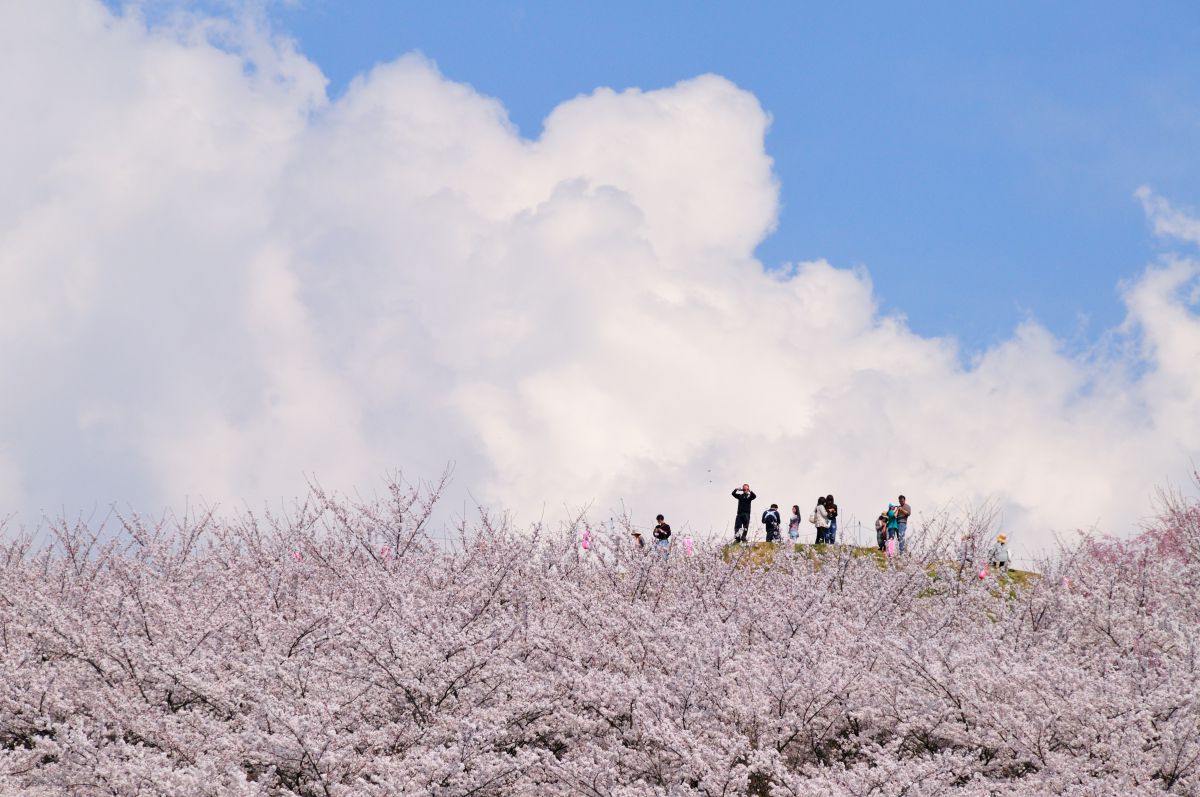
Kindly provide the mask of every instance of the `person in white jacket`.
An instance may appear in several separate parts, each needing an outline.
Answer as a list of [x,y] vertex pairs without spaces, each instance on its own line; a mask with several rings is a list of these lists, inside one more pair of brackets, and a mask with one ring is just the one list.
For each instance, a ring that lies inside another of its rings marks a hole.
[[830,523],[830,518],[826,506],[827,498],[823,496],[818,498],[817,505],[811,518],[816,527],[816,544],[825,544],[829,542],[828,538]]

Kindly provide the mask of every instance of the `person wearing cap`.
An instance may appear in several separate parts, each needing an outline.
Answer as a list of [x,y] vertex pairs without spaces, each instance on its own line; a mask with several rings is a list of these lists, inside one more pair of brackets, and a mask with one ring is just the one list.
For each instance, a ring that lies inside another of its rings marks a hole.
[[997,568],[1007,571],[1010,563],[1010,555],[1006,545],[1007,541],[1007,536],[1002,533],[997,536],[996,544],[993,548],[989,558],[992,565]]
[[633,539],[637,548],[642,549],[646,546],[642,538],[641,531],[634,529],[632,532]]
[[764,512],[762,516],[762,521],[766,528],[766,542],[778,542],[781,523],[781,516],[778,510],[778,504],[772,503],[769,509]]
[[663,514],[656,515],[657,524],[653,531],[653,535],[656,541],[656,545],[664,554],[669,547],[669,539],[671,535],[671,527],[666,523]]

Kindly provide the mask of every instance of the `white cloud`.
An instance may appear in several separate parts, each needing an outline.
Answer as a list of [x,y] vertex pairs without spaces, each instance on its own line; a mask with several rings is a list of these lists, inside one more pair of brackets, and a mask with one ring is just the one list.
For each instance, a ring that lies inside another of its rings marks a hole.
[[[866,521],[899,489],[925,508],[995,496],[1018,540],[1044,542],[1050,533],[1093,524],[1121,532],[1145,514],[1155,484],[1184,479],[1200,444],[1200,324],[1184,292],[1196,285],[1196,264],[1182,259],[1153,266],[1124,289],[1129,318],[1110,348],[1077,358],[1033,321],[964,368],[953,340],[922,338],[878,310],[867,273],[807,261],[786,274],[766,273],[752,251],[776,221],[777,190],[763,138],[770,119],[752,95],[713,75],[656,91],[600,91],[559,105],[536,142],[519,138],[500,104],[446,78],[416,55],[380,66],[329,103],[320,71],[283,43],[249,27],[219,28],[225,48],[210,44],[215,23],[197,19],[149,32],[137,19],[114,17],[94,2],[49,1],[0,10],[0,93],[10,117],[0,129],[0,172],[17,176],[0,187],[0,501],[23,512],[129,501],[152,508],[191,496],[234,502],[293,495],[311,472],[333,487],[369,486],[391,468],[429,476],[454,459],[460,488],[529,517],[594,500],[605,509],[623,499],[643,518],[660,511],[699,530],[729,526],[734,485],[750,479],[765,500],[808,507],[817,492],[836,492],[844,508]],[[1194,241],[1197,222],[1145,192],[1140,194],[1158,231]]]
[[1152,223],[1156,233],[1169,238],[1200,244],[1200,220],[1184,212],[1172,207],[1168,201],[1154,194],[1149,187],[1143,186],[1134,193],[1142,204],[1147,217]]

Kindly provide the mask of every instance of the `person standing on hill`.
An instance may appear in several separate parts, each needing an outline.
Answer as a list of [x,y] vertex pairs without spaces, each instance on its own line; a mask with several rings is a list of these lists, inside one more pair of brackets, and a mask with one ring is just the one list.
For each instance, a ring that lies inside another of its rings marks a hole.
[[895,539],[898,535],[898,523],[895,504],[889,504],[885,517],[887,522],[887,535],[888,539]]
[[663,514],[656,515],[657,524],[654,528],[652,534],[660,551],[665,554],[670,546],[669,539],[672,533],[669,524],[666,523]]
[[758,496],[750,489],[750,485],[747,483],[732,491],[732,495],[738,502],[737,514],[735,520],[735,533],[734,542],[747,542],[748,529],[751,521],[752,501]]
[[830,521],[826,507],[827,498],[822,496],[817,499],[817,505],[810,519],[816,525],[816,544],[825,544],[828,542],[827,538]]
[[908,504],[904,495],[899,495],[899,504],[896,508],[897,534],[898,550],[900,554],[906,552],[906,531],[908,520],[912,512],[912,507]]
[[767,542],[778,542],[781,523],[781,517],[778,509],[778,505],[773,503],[770,508],[763,513],[762,520],[766,528],[766,538]]
[[798,504],[792,507],[792,515],[789,521],[789,538],[793,545],[798,542],[800,534],[801,516]]
[[886,549],[886,544],[888,524],[888,518],[886,512],[880,514],[875,523],[875,527],[877,538],[877,544],[878,550],[883,551]]
[[827,540],[827,544],[836,544],[837,539],[837,529],[838,525],[837,521],[838,509],[832,494],[826,497],[826,502],[825,506],[830,522],[829,528],[826,535]]
[[1007,541],[1007,536],[1003,533],[998,535],[995,545],[992,550],[989,558],[992,565],[999,570],[1007,571],[1010,563],[1010,556],[1006,545]]

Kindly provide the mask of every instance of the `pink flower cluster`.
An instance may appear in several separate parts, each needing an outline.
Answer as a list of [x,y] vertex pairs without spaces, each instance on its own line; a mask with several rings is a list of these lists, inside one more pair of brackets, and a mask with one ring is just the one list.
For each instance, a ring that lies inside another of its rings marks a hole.
[[397,485],[387,501],[357,506],[317,491],[289,517],[189,518],[167,527],[134,520],[98,533],[64,523],[47,549],[16,538],[0,547],[0,794],[43,795],[705,795],[1066,795],[1200,793],[1200,599],[1196,541],[1165,525],[1114,558],[1089,541],[1063,552],[1023,585],[954,565],[930,529],[911,555],[889,561],[842,548],[818,560],[780,554],[770,566],[733,560],[697,541],[694,556],[658,557],[632,546],[626,533],[591,527],[587,552],[578,545],[583,524],[553,532],[512,530],[484,515],[449,547],[423,536],[432,497]]

